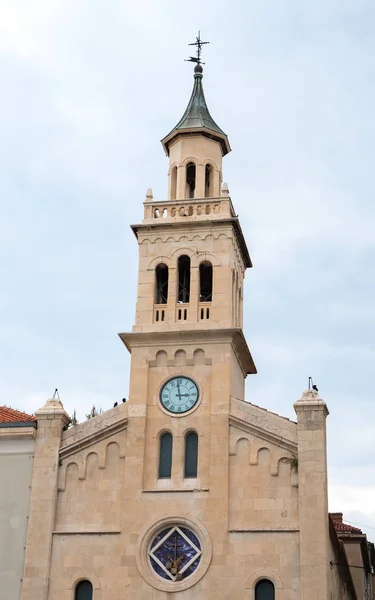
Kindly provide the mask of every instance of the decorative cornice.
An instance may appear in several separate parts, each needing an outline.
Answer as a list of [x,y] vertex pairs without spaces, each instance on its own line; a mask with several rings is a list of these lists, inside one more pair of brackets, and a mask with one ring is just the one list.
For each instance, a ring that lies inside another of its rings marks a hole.
[[67,458],[73,454],[115,434],[127,428],[128,418],[124,418],[111,425],[107,425],[103,424],[103,429],[97,430],[86,436],[60,449],[59,455],[61,459]]
[[[156,219],[143,224],[135,224],[131,225],[132,231],[138,240],[138,231],[149,231],[153,229],[161,228],[182,229],[186,230],[190,227],[203,227],[207,228],[209,222],[213,226],[219,225],[220,226],[232,226],[239,246],[244,264],[246,268],[250,268],[253,266],[243,233],[240,225],[238,217],[218,218],[211,219],[210,221],[206,219],[198,220],[189,220],[189,217],[185,217],[187,218],[181,222],[164,222],[163,219]],[[185,204],[189,201],[186,199]]]
[[[4,426],[0,427],[0,439],[35,439],[36,435],[36,429],[34,424],[21,423],[23,424],[13,424],[9,426]],[[3,425],[9,425],[8,423]]]
[[53,535],[117,535],[121,534],[121,530],[66,530],[68,531],[60,530],[55,530],[54,532],[53,530]]
[[229,528],[228,531],[230,533],[247,533],[245,532],[254,533],[294,533],[299,532],[299,528]]
[[282,437],[278,435],[257,426],[251,423],[246,422],[239,418],[229,414],[229,425],[246,432],[256,436],[270,443],[272,443],[293,453],[296,453],[298,448],[297,443],[293,442]]
[[149,346],[152,340],[152,344],[173,345],[177,343],[191,343],[201,344],[214,342],[219,343],[231,343],[233,349],[236,354],[243,373],[245,377],[249,374],[255,374],[257,371],[243,333],[242,328],[229,328],[225,329],[191,330],[151,332],[147,331],[128,333],[120,333],[119,336],[131,354],[132,347],[140,347]]

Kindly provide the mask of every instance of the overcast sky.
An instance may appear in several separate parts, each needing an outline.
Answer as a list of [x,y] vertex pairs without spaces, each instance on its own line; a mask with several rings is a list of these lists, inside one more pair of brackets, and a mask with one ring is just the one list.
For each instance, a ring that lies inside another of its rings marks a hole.
[[374,389],[375,341],[375,208],[374,204],[375,6],[372,0],[202,0],[185,3],[174,0],[2,0],[0,7],[0,237],[0,403],[30,412],[39,408],[58,386],[65,408],[83,418],[93,404],[106,410],[128,393],[129,357],[116,333],[131,330],[134,321],[138,247],[128,224],[141,221],[146,188],[153,187],[154,199],[166,199],[168,164],[159,140],[178,122],[188,102],[193,82],[191,64],[183,62],[198,31],[211,43],[205,49],[204,89],[211,114],[229,136],[233,152],[224,160],[224,174],[255,265],[247,274],[245,292],[245,333],[259,372],[247,381],[247,400],[294,419],[293,402],[298,399],[312,376],[329,408],[330,510],[343,511],[347,521],[361,524],[375,542]]

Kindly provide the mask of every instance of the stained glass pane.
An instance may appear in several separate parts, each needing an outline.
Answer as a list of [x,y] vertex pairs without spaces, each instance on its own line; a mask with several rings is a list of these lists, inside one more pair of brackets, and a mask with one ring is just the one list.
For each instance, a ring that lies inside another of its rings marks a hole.
[[201,555],[201,548],[200,543],[196,535],[187,528],[171,527],[159,533],[152,541],[149,553],[151,566],[156,573],[163,578],[172,581],[178,581],[184,579],[193,573],[200,563]]

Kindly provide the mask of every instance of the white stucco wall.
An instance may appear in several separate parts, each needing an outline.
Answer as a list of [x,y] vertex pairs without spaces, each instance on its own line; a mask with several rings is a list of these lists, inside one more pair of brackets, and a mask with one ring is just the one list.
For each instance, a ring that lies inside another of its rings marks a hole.
[[6,600],[20,600],[24,565],[26,538],[28,521],[34,447],[34,439],[29,437],[34,434],[32,429],[17,429],[17,431],[8,429],[6,434],[4,429],[0,429],[0,597]]

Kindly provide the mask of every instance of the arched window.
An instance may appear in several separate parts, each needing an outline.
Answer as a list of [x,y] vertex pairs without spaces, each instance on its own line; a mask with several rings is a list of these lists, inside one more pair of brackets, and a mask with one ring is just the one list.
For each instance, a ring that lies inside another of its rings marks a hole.
[[255,588],[255,600],[275,600],[275,589],[273,584],[270,580],[264,579],[258,582]]
[[186,198],[194,198],[195,196],[196,178],[196,167],[194,163],[188,163],[186,167]]
[[178,258],[178,303],[188,303],[190,299],[190,256],[183,255]]
[[158,476],[161,480],[161,478],[171,478],[172,460],[172,454],[173,438],[171,433],[167,432],[162,434],[160,438],[159,455],[159,472]]
[[157,265],[155,272],[156,279],[155,284],[155,304],[167,304],[168,296],[168,266],[163,263]]
[[200,284],[200,302],[211,302],[212,300],[213,271],[211,262],[205,261],[199,264],[199,268]]
[[213,169],[211,165],[207,164],[205,168],[205,197],[213,197]]
[[189,432],[185,437],[185,450],[184,473],[184,478],[197,478],[198,456],[198,436],[196,432]]
[[172,168],[171,177],[170,197],[170,199],[176,199],[177,189],[177,168],[176,166]]
[[76,587],[75,592],[74,600],[92,600],[93,596],[93,587],[90,581],[86,580],[83,580],[78,583]]

